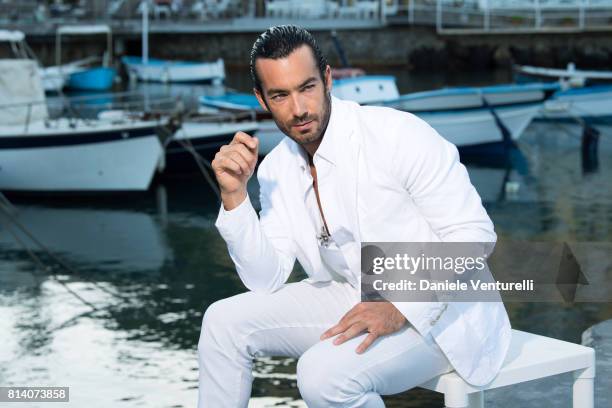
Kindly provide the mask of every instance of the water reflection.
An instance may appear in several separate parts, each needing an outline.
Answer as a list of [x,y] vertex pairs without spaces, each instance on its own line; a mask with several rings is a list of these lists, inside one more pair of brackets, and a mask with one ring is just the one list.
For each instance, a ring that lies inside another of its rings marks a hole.
[[[156,274],[165,261],[172,258],[161,230],[150,214],[131,210],[104,210],[92,208],[60,208],[37,206],[20,206],[15,219],[56,254],[65,256],[81,270],[94,269],[99,271],[120,272],[129,272],[146,271]],[[5,251],[22,249],[11,235],[3,234],[0,238],[0,247]],[[26,236],[22,234],[19,239],[26,240]]]

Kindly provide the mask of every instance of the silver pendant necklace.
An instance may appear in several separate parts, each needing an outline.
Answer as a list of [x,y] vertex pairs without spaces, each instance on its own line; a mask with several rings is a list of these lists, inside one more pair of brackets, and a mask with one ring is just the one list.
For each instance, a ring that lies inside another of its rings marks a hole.
[[317,240],[318,239],[321,246],[328,247],[330,242],[330,236],[324,224],[323,224],[321,228],[321,234],[317,236]]

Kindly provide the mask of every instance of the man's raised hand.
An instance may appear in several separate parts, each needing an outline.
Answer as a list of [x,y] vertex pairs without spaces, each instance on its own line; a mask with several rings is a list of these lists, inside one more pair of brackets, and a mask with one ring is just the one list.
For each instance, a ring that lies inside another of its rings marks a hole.
[[247,193],[246,186],[248,181],[254,172],[257,163],[258,155],[258,139],[243,132],[239,131],[234,136],[230,144],[222,146],[216,154],[211,164],[220,187],[222,200],[226,210],[231,210],[240,204],[245,198]]

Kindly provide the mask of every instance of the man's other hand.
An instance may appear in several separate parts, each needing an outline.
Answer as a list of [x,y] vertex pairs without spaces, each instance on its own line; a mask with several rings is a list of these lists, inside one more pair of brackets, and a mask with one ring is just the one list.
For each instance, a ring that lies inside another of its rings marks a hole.
[[356,305],[343,316],[339,323],[329,329],[321,335],[321,340],[337,335],[336,339],[334,339],[333,344],[338,345],[364,332],[369,333],[361,344],[357,347],[356,352],[359,354],[363,353],[374,341],[378,337],[393,333],[399,330],[407,323],[406,319],[393,304],[386,302],[362,302]]

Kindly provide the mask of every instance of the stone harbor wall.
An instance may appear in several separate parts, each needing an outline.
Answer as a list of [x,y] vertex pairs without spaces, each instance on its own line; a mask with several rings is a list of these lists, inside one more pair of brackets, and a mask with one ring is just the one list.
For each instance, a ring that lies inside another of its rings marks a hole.
[[[612,41],[609,33],[601,32],[561,34],[447,35],[441,36],[436,33],[434,28],[426,26],[396,26],[382,28],[339,30],[338,37],[352,66],[368,67],[383,66],[404,66],[413,71],[448,70],[476,71],[509,66],[512,62],[537,65],[563,67],[573,60],[579,68],[602,69],[612,69]],[[159,33],[150,35],[150,56],[170,59],[211,60],[222,57],[228,66],[244,66],[248,65],[248,53],[258,33],[252,32],[234,32],[230,33]],[[67,39],[63,47],[63,60],[67,61],[103,52],[105,45],[102,37]],[[45,66],[54,62],[54,35],[33,35],[28,37],[28,41]],[[141,51],[140,35],[132,33],[115,33],[115,55],[138,55]],[[336,66],[340,63],[329,31],[313,31],[325,53],[329,56],[330,62]],[[7,49],[1,48],[0,56],[6,55]]]

